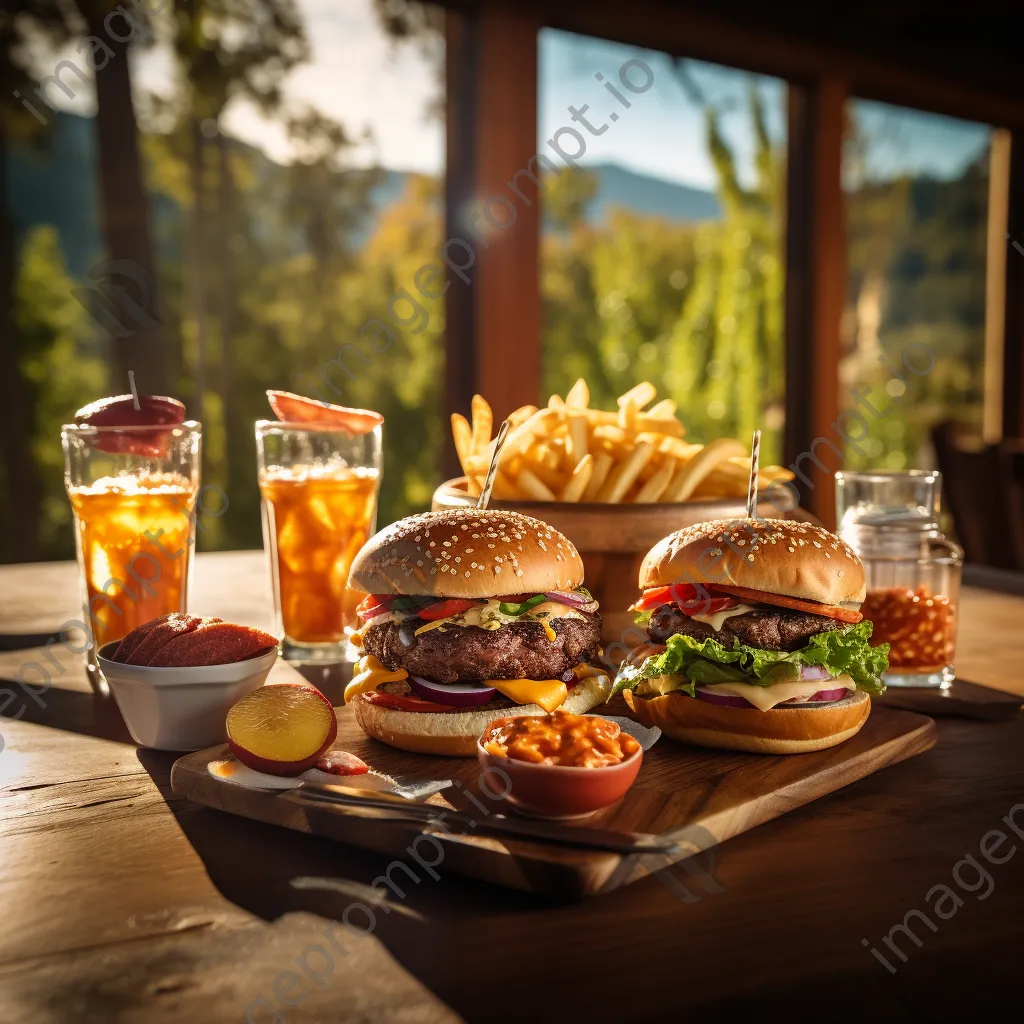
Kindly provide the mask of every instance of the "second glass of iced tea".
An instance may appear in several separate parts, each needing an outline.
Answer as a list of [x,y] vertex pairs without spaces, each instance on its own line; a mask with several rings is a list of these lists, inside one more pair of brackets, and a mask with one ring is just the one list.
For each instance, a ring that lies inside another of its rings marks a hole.
[[374,532],[381,461],[381,427],[360,435],[337,427],[258,421],[256,427],[259,484],[262,500],[264,544],[269,556],[278,629],[286,659],[298,662],[332,663],[346,660],[347,635],[357,624],[355,609],[363,595],[347,588],[348,573],[356,553]]

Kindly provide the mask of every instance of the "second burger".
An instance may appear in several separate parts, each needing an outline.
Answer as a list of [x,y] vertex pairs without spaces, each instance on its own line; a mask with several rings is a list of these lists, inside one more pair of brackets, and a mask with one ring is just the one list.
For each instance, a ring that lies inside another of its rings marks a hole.
[[560,708],[579,715],[606,701],[612,687],[608,673],[587,663],[599,653],[601,624],[596,602],[583,587],[583,564],[572,542],[546,523],[514,512],[468,509],[413,515],[394,524],[370,539],[353,562],[349,585],[369,594],[358,608],[362,625],[352,640],[364,651],[344,695],[362,729],[372,736],[399,748],[426,753],[475,756],[477,738],[493,719],[513,715],[538,715]]

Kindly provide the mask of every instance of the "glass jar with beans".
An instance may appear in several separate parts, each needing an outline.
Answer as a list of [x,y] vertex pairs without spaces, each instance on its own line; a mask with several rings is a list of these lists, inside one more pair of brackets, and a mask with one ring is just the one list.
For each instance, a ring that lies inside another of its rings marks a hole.
[[889,670],[885,677],[889,686],[947,687],[953,680],[958,600],[963,559],[962,550],[939,531],[938,519],[941,476],[933,471],[900,472],[837,472],[837,516],[840,534],[858,554],[865,567],[867,594],[861,612],[874,623],[872,643],[890,643]]

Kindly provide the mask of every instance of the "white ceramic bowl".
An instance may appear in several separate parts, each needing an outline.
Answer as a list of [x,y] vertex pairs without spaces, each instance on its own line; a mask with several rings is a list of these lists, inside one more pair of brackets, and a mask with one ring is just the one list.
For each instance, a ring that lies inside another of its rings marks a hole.
[[259,657],[227,664],[192,667],[157,667],[130,665],[112,661],[108,657],[116,646],[115,642],[103,646],[98,653],[98,661],[132,737],[141,746],[170,751],[192,751],[212,746],[226,741],[225,722],[227,711],[245,694],[263,685],[278,656],[277,648]]

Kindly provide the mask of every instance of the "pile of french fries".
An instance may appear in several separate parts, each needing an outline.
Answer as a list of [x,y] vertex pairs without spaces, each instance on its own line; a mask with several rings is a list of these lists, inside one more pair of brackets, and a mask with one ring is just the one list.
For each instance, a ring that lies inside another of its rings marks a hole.
[[[546,407],[524,406],[509,415],[510,428],[500,454],[492,495],[497,500],[623,503],[681,502],[746,497],[750,471],[749,448],[736,439],[720,438],[705,445],[684,441],[684,427],[676,415],[677,404],[668,398],[654,403],[656,389],[649,381],[637,385],[617,399],[617,411],[590,409],[589,387],[579,378],[564,399],[553,394]],[[477,394],[472,401],[472,423],[458,413],[450,418],[456,447],[472,496],[479,496],[494,452],[493,413],[485,398]],[[758,469],[759,488],[794,477],[789,470],[775,465]]]

